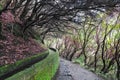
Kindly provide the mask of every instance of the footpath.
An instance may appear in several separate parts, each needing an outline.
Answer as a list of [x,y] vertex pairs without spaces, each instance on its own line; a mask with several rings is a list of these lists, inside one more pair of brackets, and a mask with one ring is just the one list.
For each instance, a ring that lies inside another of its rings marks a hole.
[[54,80],[104,80],[98,77],[98,76],[91,72],[85,69],[81,68],[79,64],[76,64],[69,61],[65,60],[61,58],[60,61],[60,66],[58,71]]

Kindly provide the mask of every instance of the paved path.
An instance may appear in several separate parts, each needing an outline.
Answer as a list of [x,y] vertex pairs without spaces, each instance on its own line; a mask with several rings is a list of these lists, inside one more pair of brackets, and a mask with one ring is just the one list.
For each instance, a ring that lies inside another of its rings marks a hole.
[[58,72],[56,76],[56,79],[53,80],[103,80],[98,77],[93,73],[87,70],[82,68],[77,64],[75,64],[69,61],[62,59],[60,61],[60,67]]

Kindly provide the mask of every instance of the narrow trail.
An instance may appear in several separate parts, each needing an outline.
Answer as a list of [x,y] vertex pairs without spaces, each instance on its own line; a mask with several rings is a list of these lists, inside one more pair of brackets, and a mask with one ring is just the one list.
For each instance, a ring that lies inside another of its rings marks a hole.
[[77,64],[75,64],[69,61],[62,59],[60,59],[60,66],[57,74],[54,80],[104,80],[98,77],[98,76],[91,72],[87,70],[82,68]]

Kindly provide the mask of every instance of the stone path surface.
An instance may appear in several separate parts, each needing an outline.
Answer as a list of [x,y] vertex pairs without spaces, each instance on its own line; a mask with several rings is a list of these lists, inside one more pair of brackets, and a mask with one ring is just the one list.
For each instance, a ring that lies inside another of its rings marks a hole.
[[98,76],[91,72],[87,70],[82,68],[77,64],[75,64],[69,61],[62,59],[60,61],[60,66],[55,79],[53,80],[104,80],[98,77]]

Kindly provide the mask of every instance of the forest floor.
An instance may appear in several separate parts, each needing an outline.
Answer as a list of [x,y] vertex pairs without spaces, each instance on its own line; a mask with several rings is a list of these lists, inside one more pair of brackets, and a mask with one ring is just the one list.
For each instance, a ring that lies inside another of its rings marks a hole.
[[58,71],[56,75],[54,80],[104,80],[93,73],[85,69],[81,68],[79,64],[75,64],[69,61],[62,59],[60,61],[60,66]]
[[18,36],[12,35],[14,34],[10,32],[5,29],[3,29],[2,34],[5,38],[2,40],[0,38],[0,66],[4,66],[3,65],[15,63],[16,61],[24,59],[27,57],[29,57],[42,52],[45,51],[45,48],[41,47],[40,44],[38,44],[34,39],[30,38],[29,38],[26,40],[21,37],[16,37]]

